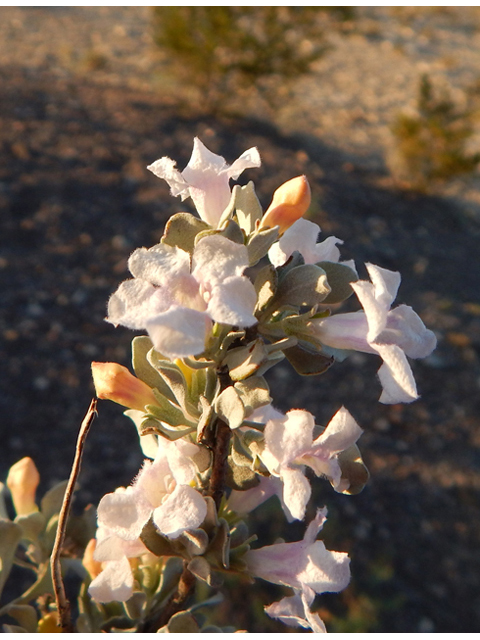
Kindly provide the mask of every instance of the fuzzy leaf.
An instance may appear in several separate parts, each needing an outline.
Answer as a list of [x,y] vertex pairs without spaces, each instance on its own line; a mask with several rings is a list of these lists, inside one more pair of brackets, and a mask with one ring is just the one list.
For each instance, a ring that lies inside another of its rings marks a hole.
[[173,556],[178,555],[174,549],[169,539],[160,533],[151,519],[150,519],[144,527],[140,536],[140,538],[150,552],[159,557],[164,556]]
[[350,283],[358,281],[358,275],[349,267],[344,264],[324,261],[316,264],[325,271],[331,291],[323,301],[323,304],[334,304],[342,302],[352,295],[353,291]]
[[259,262],[264,256],[266,256],[270,248],[277,239],[279,234],[278,227],[274,227],[272,228],[253,233],[250,237],[247,246],[249,261],[249,265],[253,266]]
[[226,484],[232,489],[240,491],[244,491],[252,488],[258,485],[260,481],[259,476],[250,468],[246,466],[237,464],[234,460],[232,455],[227,458],[227,473]]
[[156,351],[151,350],[147,356],[149,362],[159,374],[172,393],[173,393],[175,402],[182,407],[185,408],[186,404],[186,397],[188,392],[186,380],[182,372],[179,367],[169,360],[162,359]]
[[214,573],[208,561],[204,557],[200,556],[197,556],[191,560],[188,565],[188,568],[196,577],[205,582],[211,587],[216,588],[220,586],[222,582],[218,578]]
[[234,242],[238,244],[245,244],[245,237],[241,229],[237,223],[233,220],[228,220],[224,228],[222,228],[219,234]]
[[214,406],[215,412],[226,421],[231,429],[235,429],[239,427],[245,418],[245,408],[240,398],[239,394],[233,386],[229,386],[219,395],[215,401]]
[[235,383],[234,387],[236,389],[245,408],[245,416],[248,417],[254,410],[271,402],[269,387],[265,379],[260,376],[252,376],[244,380]]
[[56,485],[44,494],[40,504],[40,509],[45,518],[46,522],[48,522],[52,516],[57,514],[60,512],[68,482],[68,480],[64,480]]
[[43,513],[37,511],[26,515],[16,517],[14,522],[22,528],[22,538],[34,542],[38,541],[38,537],[43,531],[47,521]]
[[257,299],[256,310],[262,310],[266,308],[274,296],[278,285],[278,277],[275,268],[271,265],[267,265],[260,270],[255,279],[254,285],[257,295]]
[[162,243],[172,246],[176,246],[191,254],[195,245],[195,238],[199,232],[210,229],[209,225],[202,220],[188,213],[177,213],[170,217],[166,225],[164,234],[161,240]]
[[[135,336],[132,342],[132,366],[137,377],[151,387],[157,389],[165,396],[173,401],[175,399],[170,389],[156,370],[148,360],[148,355],[153,349],[153,344],[148,336]],[[161,356],[157,352],[157,358]]]
[[229,569],[230,535],[229,524],[223,518],[219,518],[217,529],[214,537],[210,543],[206,554],[214,567],[224,569]]
[[264,362],[267,360],[267,354],[263,340],[259,339],[251,343],[245,347],[241,347],[235,348],[229,351],[223,362],[228,366],[230,376],[233,381],[240,381],[256,373]]
[[288,271],[279,284],[273,303],[274,307],[278,308],[283,305],[306,306],[313,306],[320,303],[327,297],[331,290],[327,280],[327,276],[324,270],[313,264],[306,264],[294,268]]
[[261,206],[255,192],[254,184],[251,180],[247,185],[243,186],[235,185],[232,191],[235,199],[234,201],[238,223],[248,236],[255,230],[256,222],[261,220],[263,213]]
[[1,562],[0,581],[0,594],[9,575],[13,562],[18,543],[22,537],[22,530],[19,525],[9,520],[0,519],[0,558]]
[[136,591],[127,601],[123,603],[124,608],[126,613],[129,618],[133,620],[137,620],[141,618],[144,612],[147,601],[147,595],[142,592]]
[[25,631],[29,633],[37,633],[37,614],[35,608],[29,605],[23,604],[13,604],[4,609],[4,613],[14,618]]
[[297,373],[304,376],[313,375],[317,375],[323,373],[333,364],[335,358],[318,353],[313,353],[298,345],[289,348],[284,351],[286,357]]
[[179,540],[185,547],[185,549],[189,557],[201,555],[206,551],[209,541],[207,533],[202,529],[186,530],[180,537]]
[[146,411],[157,419],[172,426],[193,426],[192,422],[187,419],[179,406],[171,402],[163,396],[154,388],[153,391],[158,405],[146,405]]
[[186,611],[180,611],[172,616],[168,622],[167,627],[168,633],[199,633],[199,626],[194,617],[190,612]]

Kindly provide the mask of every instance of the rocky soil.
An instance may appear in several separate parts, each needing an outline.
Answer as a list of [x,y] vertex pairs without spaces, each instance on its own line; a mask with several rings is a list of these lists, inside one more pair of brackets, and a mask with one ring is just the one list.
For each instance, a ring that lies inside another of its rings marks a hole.
[[[378,360],[359,354],[332,368],[325,376],[299,381],[287,366],[273,370],[269,380],[279,408],[305,407],[323,424],[344,403],[366,431],[360,443],[372,477],[365,491],[356,498],[336,494],[320,482],[316,502],[327,505],[331,516],[324,532],[328,547],[351,552],[353,581],[344,594],[319,598],[330,630],[392,632],[472,632],[480,630],[480,401],[480,229],[476,175],[444,185],[428,196],[401,190],[387,169],[392,144],[388,126],[397,110],[413,107],[419,74],[426,70],[452,83],[459,95],[476,80],[480,61],[480,17],[477,10],[466,8],[410,13],[406,10],[364,8],[352,27],[331,35],[334,47],[317,66],[314,76],[295,87],[295,101],[278,112],[273,123],[250,118],[208,117],[179,109],[150,43],[148,8],[11,8],[0,8],[0,226],[1,315],[0,320],[0,478],[4,478],[11,463],[29,454],[42,473],[42,491],[69,474],[77,429],[92,397],[91,360],[129,362],[130,331],[104,323],[106,300],[127,275],[126,261],[133,248],[157,243],[167,217],[185,207],[169,196],[168,188],[144,167],[165,154],[186,165],[195,135],[230,162],[250,146],[258,146],[264,165],[241,178],[254,180],[265,207],[278,184],[302,172],[309,177],[317,207],[312,217],[326,232],[344,239],[343,256],[401,271],[403,279],[397,302],[412,305],[439,338],[439,348],[426,360],[412,363],[422,399],[411,405],[379,406]],[[134,429],[118,407],[102,402],[86,450],[78,503],[97,502],[103,493],[130,482],[142,462]],[[221,614],[247,624],[238,608],[225,605]],[[281,534],[297,540],[303,533],[302,523]],[[266,528],[272,514],[267,508],[257,515],[259,523]],[[256,631],[284,629],[257,621]],[[273,592],[264,587],[264,602],[273,600]]]

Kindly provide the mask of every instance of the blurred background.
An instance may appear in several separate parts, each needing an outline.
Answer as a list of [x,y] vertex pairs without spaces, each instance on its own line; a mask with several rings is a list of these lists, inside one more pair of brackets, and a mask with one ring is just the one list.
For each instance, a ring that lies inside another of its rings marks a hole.
[[[342,594],[319,596],[317,603],[330,631],[367,632],[472,632],[480,630],[480,369],[480,173],[480,9],[466,7],[0,7],[0,307],[0,478],[4,480],[10,465],[29,454],[43,475],[40,493],[68,476],[78,428],[93,394],[90,372],[91,360],[129,363],[132,332],[104,323],[107,298],[127,276],[126,262],[133,248],[157,244],[167,217],[191,206],[170,197],[168,187],[146,170],[146,165],[167,154],[183,168],[189,160],[194,135],[230,163],[251,146],[259,147],[263,167],[242,174],[242,185],[252,178],[265,208],[277,186],[295,175],[306,174],[314,192],[310,216],[326,234],[343,238],[342,258],[355,258],[362,278],[366,260],[403,274],[397,302],[411,305],[439,338],[439,347],[428,359],[412,363],[422,399],[411,405],[379,405],[378,361],[358,353],[321,377],[299,379],[287,365],[272,370],[269,381],[278,409],[307,408],[324,425],[343,403],[366,431],[359,443],[372,477],[362,494],[352,497],[335,494],[327,483],[319,481],[313,506],[328,506],[330,516],[323,534],[328,548],[351,553],[353,582]],[[103,494],[131,482],[142,461],[134,427],[118,407],[102,401],[86,449],[77,504],[97,503]],[[217,618],[258,632],[288,630],[263,616],[261,607],[277,598],[282,590],[260,583],[254,597],[254,621],[235,602],[252,595],[251,587],[236,586],[235,601],[220,606]],[[268,502],[255,513],[269,543],[280,535],[292,541],[303,537],[303,522],[288,528]]]

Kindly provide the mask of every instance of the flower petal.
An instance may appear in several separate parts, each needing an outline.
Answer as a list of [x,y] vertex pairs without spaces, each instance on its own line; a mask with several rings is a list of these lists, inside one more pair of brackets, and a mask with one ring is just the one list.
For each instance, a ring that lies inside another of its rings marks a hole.
[[142,530],[149,518],[152,511],[152,505],[140,494],[130,489],[126,491],[107,494],[100,500],[97,511],[98,522],[100,526],[108,528],[113,533],[120,538],[127,540],[134,540],[139,537]]
[[234,276],[241,276],[243,272],[248,266],[248,252],[245,246],[232,241],[218,234],[214,234],[201,238],[197,244],[194,251],[192,261],[192,274],[198,282],[212,286],[216,284],[221,284],[228,278]]
[[257,301],[257,297],[254,286],[248,278],[241,276],[235,276],[226,279],[222,284],[213,287],[206,311],[215,322],[234,325],[241,327],[248,327],[257,323],[257,319],[253,314],[254,309]]
[[304,475],[302,471],[298,469],[284,468],[281,473],[281,477],[284,486],[283,491],[283,502],[294,519],[302,520],[305,515],[306,506],[311,495],[311,489],[309,481]]
[[175,489],[153,513],[153,521],[160,531],[162,533],[170,538],[174,539],[180,536],[185,530],[197,528],[202,523],[206,516],[207,512],[207,506],[205,500],[202,495],[193,488],[187,485],[179,485]]
[[189,185],[178,169],[175,168],[177,162],[167,157],[162,157],[147,167],[153,174],[167,182],[171,189],[171,194],[174,196],[181,196],[182,201],[183,200],[190,196],[189,189]]
[[252,147],[246,151],[229,167],[227,171],[229,178],[236,180],[245,169],[252,168],[256,168],[261,166],[261,159],[257,147]]
[[88,592],[92,598],[98,602],[106,603],[115,601],[120,602],[124,602],[132,596],[133,592],[133,576],[129,562],[124,556],[121,560],[107,562],[103,570],[91,583],[88,589]]
[[333,417],[321,435],[313,443],[314,446],[320,446],[331,455],[342,452],[356,442],[363,432],[349,412],[345,407],[341,407]]
[[156,350],[172,359],[199,354],[204,351],[206,336],[211,327],[211,321],[206,313],[184,307],[174,307],[163,313],[149,318],[145,326]]
[[154,246],[149,249],[143,248],[136,249],[129,258],[128,265],[130,271],[135,278],[143,279],[156,286],[169,286],[171,282],[182,276],[188,276],[190,273],[190,258],[188,253],[179,248],[160,243]]
[[290,626],[300,626],[304,628],[310,628],[315,633],[325,633],[326,629],[324,624],[318,614],[311,612],[307,603],[300,593],[297,593],[293,596],[284,598],[278,602],[276,602],[269,606],[265,607],[265,611],[270,617],[279,619],[284,623]]
[[145,329],[147,321],[153,316],[157,315],[165,311],[170,307],[172,302],[169,293],[163,288],[154,287],[153,285],[143,280],[137,279],[132,279],[122,282],[117,290],[110,298],[108,304],[108,315],[106,320],[116,326],[120,324],[133,330]]
[[419,397],[417,391],[415,381],[410,366],[404,353],[401,348],[395,345],[374,345],[384,362],[378,372],[379,377],[383,388],[383,391],[379,400],[382,404],[394,404],[402,402],[411,402]]

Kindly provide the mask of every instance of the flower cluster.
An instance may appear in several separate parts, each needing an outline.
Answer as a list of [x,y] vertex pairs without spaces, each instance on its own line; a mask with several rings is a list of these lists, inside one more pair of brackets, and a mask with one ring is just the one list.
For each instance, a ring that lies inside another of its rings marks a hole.
[[[98,398],[109,398],[129,408],[127,413],[137,426],[146,461],[132,485],[105,495],[98,506],[98,526],[93,560],[98,564],[88,591],[95,602],[129,602],[143,589],[138,563],[164,562],[167,556],[181,559],[186,574],[215,587],[219,572],[241,573],[292,588],[294,594],[266,607],[266,613],[287,623],[325,632],[325,626],[312,607],[316,593],[342,590],[350,580],[348,555],[330,551],[317,538],[327,515],[322,508],[307,528],[304,541],[251,548],[252,540],[243,532],[248,514],[273,495],[277,496],[288,521],[304,519],[312,494],[310,475],[328,480],[335,491],[350,494],[359,492],[369,478],[356,443],[363,432],[346,408],[341,406],[325,428],[316,424],[312,413],[294,408],[284,415],[274,408],[264,373],[285,357],[300,375],[320,374],[354,350],[379,355],[383,361],[378,373],[382,389],[380,403],[410,402],[419,397],[407,357],[424,358],[435,348],[436,338],[409,306],[392,307],[400,282],[399,274],[371,264],[365,265],[371,281],[359,279],[354,261],[341,261],[339,246],[343,241],[333,236],[318,242],[319,226],[303,218],[310,205],[310,188],[304,175],[293,179],[278,188],[268,209],[263,213],[252,183],[230,189],[230,180],[261,163],[257,149],[249,149],[230,166],[195,138],[191,160],[181,173],[169,157],[154,162],[148,169],[168,182],[173,196],[192,199],[199,217],[183,212],[171,217],[159,245],[135,250],[127,263],[133,278],[123,282],[108,301],[108,322],[148,333],[133,340],[133,375],[116,363],[93,363],[92,368]],[[354,293],[362,309],[342,314],[338,306]]]
[[[341,261],[339,237],[328,237],[319,242],[320,227],[303,217],[310,207],[310,188],[304,175],[280,185],[264,213],[252,184],[229,186],[246,169],[261,165],[257,149],[248,150],[230,166],[195,138],[192,158],[181,173],[170,158],[160,158],[148,168],[170,185],[172,195],[192,199],[199,216],[184,212],[172,215],[157,246],[135,249],[127,264],[132,277],[121,284],[109,300],[107,322],[145,333],[132,341],[133,373],[117,363],[92,363],[92,372],[97,396],[122,404],[137,428],[145,461],[133,483],[105,495],[98,505],[96,534],[86,548],[83,563],[86,573],[78,630],[223,631],[200,621],[195,610],[206,603],[190,603],[197,580],[218,591],[225,575],[260,579],[290,588],[290,594],[264,608],[270,617],[317,632],[326,631],[313,603],[317,594],[344,590],[350,579],[348,554],[328,550],[318,537],[326,518],[326,509],[312,504],[312,482],[328,481],[334,491],[350,495],[360,492],[369,478],[357,444],[363,430],[344,406],[322,427],[309,412],[295,407],[284,415],[276,409],[264,373],[285,358],[299,375],[320,375],[354,350],[380,356],[383,362],[379,370],[382,403],[412,402],[418,395],[408,358],[424,358],[434,350],[437,339],[408,305],[392,306],[401,281],[398,273],[367,263],[368,280],[360,280],[354,261]],[[310,507],[316,513],[301,541],[264,545],[248,530],[249,513],[275,495],[288,522],[304,519]],[[8,480],[19,515],[32,510],[37,479],[26,463]],[[342,314],[339,306],[353,294],[358,300],[359,310]]]

